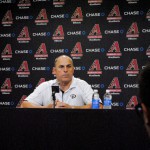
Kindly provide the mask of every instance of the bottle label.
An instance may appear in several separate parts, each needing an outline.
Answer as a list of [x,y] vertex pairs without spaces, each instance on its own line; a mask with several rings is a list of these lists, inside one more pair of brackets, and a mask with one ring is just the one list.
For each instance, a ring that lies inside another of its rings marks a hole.
[[112,99],[104,99],[104,106],[111,106],[112,101],[110,100]]
[[92,109],[99,109],[99,100],[92,99]]

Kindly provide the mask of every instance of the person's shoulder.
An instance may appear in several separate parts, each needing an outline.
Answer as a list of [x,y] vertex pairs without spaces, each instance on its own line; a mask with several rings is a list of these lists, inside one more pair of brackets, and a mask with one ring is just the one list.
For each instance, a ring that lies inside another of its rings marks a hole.
[[74,77],[75,82],[78,84],[84,84],[88,85],[88,84],[85,80],[78,78],[76,78]]
[[41,87],[51,86],[56,83],[56,79],[52,80],[49,80],[41,83],[39,86],[39,87],[43,88]]

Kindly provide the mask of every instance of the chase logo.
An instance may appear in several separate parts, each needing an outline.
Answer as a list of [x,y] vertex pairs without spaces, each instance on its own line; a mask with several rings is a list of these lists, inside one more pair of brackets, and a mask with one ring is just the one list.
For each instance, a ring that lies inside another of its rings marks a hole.
[[13,0],[0,0],[0,3],[5,4],[15,3],[17,1]]
[[32,70],[35,71],[50,71],[50,67],[32,67]]
[[101,89],[105,88],[105,86],[102,82],[101,84],[93,84],[90,86],[94,89],[98,88]]
[[77,71],[78,69],[78,71],[82,71],[86,70],[85,66],[77,66],[73,68]]
[[38,33],[32,33],[32,36],[35,37],[47,37],[45,36],[49,37],[51,35],[50,32],[40,32]]
[[59,14],[55,15],[51,15],[51,19],[60,19],[69,18],[69,14]]
[[82,36],[86,35],[86,32],[85,31],[68,31],[67,34],[69,36],[73,35],[76,36],[81,36],[84,35]]
[[76,95],[75,94],[71,94],[70,96],[72,99],[76,98]]

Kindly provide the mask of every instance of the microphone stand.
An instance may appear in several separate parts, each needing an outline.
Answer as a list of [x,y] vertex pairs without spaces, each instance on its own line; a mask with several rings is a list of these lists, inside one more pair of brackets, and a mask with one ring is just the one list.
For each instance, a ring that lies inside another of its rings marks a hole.
[[53,108],[55,108],[55,103],[56,99],[55,95],[55,91],[52,92],[53,102]]

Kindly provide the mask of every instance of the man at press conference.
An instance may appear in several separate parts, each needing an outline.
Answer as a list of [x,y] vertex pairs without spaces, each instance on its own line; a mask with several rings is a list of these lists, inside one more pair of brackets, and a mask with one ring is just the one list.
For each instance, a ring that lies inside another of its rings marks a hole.
[[[93,90],[89,84],[86,81],[76,78],[73,76],[74,72],[74,65],[72,60],[69,56],[63,55],[61,55],[55,59],[54,65],[52,73],[56,76],[56,79],[47,81],[42,83],[24,100],[21,105],[21,108],[68,108],[72,109],[73,108],[82,109],[91,108]],[[55,99],[52,95],[52,88],[55,87],[59,87],[59,91],[56,91],[59,93],[55,93]]]

